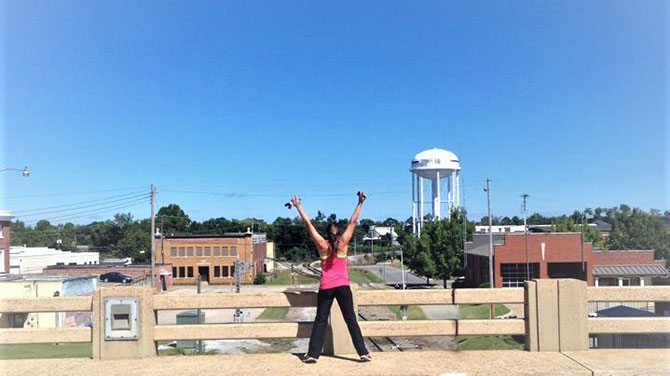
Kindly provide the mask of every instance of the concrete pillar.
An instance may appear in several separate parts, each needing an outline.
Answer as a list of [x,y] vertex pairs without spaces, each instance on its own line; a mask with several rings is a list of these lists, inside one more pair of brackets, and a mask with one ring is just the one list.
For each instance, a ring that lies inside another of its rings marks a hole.
[[640,286],[644,286],[645,285],[644,282],[645,284],[644,279],[644,277],[640,276],[639,278],[640,282]]
[[[156,323],[156,314],[153,308],[153,289],[149,287],[109,287],[97,289],[93,296],[93,324],[92,333],[93,359],[125,359],[151,357],[157,355],[156,347],[153,334],[153,330]],[[112,340],[106,337],[106,316],[106,299],[120,299],[137,301],[137,337],[132,339]]]
[[623,286],[623,279],[621,277],[617,277],[618,282],[618,286]]
[[587,309],[586,282],[573,279],[536,279],[525,282],[526,349],[530,351],[547,351],[551,352],[564,351],[579,351],[588,350],[588,314]]
[[558,279],[558,312],[559,334],[559,349],[561,352],[570,351],[585,351],[589,349],[588,323],[588,313],[587,282],[575,279]]
[[599,277],[595,277],[595,286],[598,287],[599,285]]
[[[346,324],[338,304],[336,300],[334,300],[331,309],[329,320],[329,325],[326,334],[323,353],[330,355],[357,354],[351,338]],[[356,300],[357,285],[352,284],[350,287],[353,295],[354,311],[358,313],[358,308]]]

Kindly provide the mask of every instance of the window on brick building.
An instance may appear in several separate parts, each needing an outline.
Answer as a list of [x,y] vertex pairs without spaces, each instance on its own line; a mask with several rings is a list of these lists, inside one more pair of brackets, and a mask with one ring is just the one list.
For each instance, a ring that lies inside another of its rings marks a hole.
[[222,277],[228,277],[229,275],[229,273],[228,266],[224,265],[222,267],[221,265],[222,273]]
[[501,267],[502,287],[523,287],[525,280],[539,278],[539,263],[529,263],[528,269],[526,263],[502,263]]
[[229,247],[225,246],[223,247],[222,248],[222,254],[220,255],[224,256],[228,256],[229,254],[228,248]]
[[214,266],[214,277],[220,277],[220,267],[218,266]]
[[185,252],[185,247],[179,247],[179,257],[185,257],[186,253]]
[[213,256],[218,257],[216,256],[220,256],[220,247],[216,246],[217,247],[213,247]]
[[176,257],[177,255],[177,247],[171,247],[170,252],[170,256],[172,257]]
[[193,247],[187,247],[187,257],[193,257],[194,253]]
[[179,266],[179,271],[178,278],[185,278],[185,267],[183,266]]
[[235,246],[231,246],[230,249],[230,256],[237,256],[237,247]]
[[173,278],[177,278],[177,267],[174,267],[173,265],[172,270],[172,276]]
[[203,256],[203,248],[201,247],[196,247],[196,256],[200,256],[199,257]]
[[211,256],[211,247],[204,247],[204,256],[207,257]]
[[194,275],[194,271],[193,266],[188,266],[187,269],[187,277],[189,278],[193,278]]

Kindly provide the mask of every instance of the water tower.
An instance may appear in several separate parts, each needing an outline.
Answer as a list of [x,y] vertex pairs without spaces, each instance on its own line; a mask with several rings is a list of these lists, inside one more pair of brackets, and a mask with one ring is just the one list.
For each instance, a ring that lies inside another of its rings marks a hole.
[[[455,208],[459,207],[460,203],[459,196],[460,192],[459,181],[459,172],[461,169],[459,159],[454,153],[447,150],[436,148],[423,151],[415,155],[411,162],[413,211],[412,215],[413,223],[413,233],[420,234],[422,229],[425,215],[424,210],[424,188],[423,179],[431,180],[432,202],[432,215],[433,219],[439,219],[441,216],[441,205],[445,203],[448,212]],[[447,180],[444,190],[442,190],[441,180]],[[440,197],[447,197],[443,202]]]

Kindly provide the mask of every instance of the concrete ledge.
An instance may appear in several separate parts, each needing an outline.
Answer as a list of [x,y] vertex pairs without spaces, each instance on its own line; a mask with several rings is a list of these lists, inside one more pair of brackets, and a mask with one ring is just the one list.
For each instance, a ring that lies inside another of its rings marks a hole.
[[312,330],[312,322],[287,322],[283,323],[258,323],[236,324],[179,325],[160,325],[154,326],[154,341],[167,340],[194,340],[199,339],[204,340],[227,339],[259,339],[282,338],[309,338]]
[[478,289],[454,289],[454,304],[482,304],[505,303],[524,303],[524,288],[480,288]]
[[107,376],[132,376],[163,375],[198,376],[224,372],[239,375],[269,376],[336,375],[427,375],[434,376],[452,374],[465,374],[469,376],[530,375],[568,375],[582,376],[591,375],[590,371],[576,362],[559,353],[534,353],[522,351],[465,351],[461,352],[447,351],[397,352],[373,353],[373,361],[369,363],[358,363],[355,355],[336,357],[322,356],[317,364],[303,364],[296,355],[284,354],[224,355],[200,356],[176,356],[136,359],[129,361],[117,360],[95,361],[87,359],[22,360],[0,361],[0,369],[6,370],[7,375],[40,375],[61,376],[103,374]]
[[457,335],[525,335],[525,321],[522,319],[498,319],[496,320],[458,320],[458,330]]
[[641,349],[609,350],[603,349],[601,350],[595,350],[576,352],[565,352],[566,356],[578,362],[592,371],[594,376],[635,376],[639,375],[658,376],[670,374],[670,349]]
[[0,329],[0,344],[6,344],[44,343],[69,342],[91,342],[91,329],[87,327],[75,327],[71,328],[30,328]]
[[588,301],[619,302],[644,301],[670,301],[670,286],[635,286],[619,287],[610,286],[606,287],[587,287],[587,297]]
[[316,307],[316,292],[276,292],[274,293],[251,293],[237,294],[233,293],[217,294],[168,295],[154,295],[153,300],[153,310],[199,309],[253,308],[282,307]]
[[588,331],[591,333],[670,333],[670,317],[640,317],[618,318],[588,318]]
[[439,290],[360,290],[357,292],[356,299],[359,306],[375,306],[398,305],[449,305],[453,304],[452,290],[447,290],[441,289]]
[[6,313],[15,312],[63,312],[92,311],[92,296],[83,296],[81,297],[62,297],[40,298],[12,298],[0,299],[0,312]]

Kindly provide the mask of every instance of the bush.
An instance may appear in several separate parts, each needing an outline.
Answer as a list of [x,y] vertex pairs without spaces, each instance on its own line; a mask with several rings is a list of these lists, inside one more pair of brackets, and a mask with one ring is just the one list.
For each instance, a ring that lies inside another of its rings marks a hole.
[[264,284],[266,283],[266,278],[265,274],[258,274],[255,278],[253,283],[257,285]]

